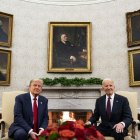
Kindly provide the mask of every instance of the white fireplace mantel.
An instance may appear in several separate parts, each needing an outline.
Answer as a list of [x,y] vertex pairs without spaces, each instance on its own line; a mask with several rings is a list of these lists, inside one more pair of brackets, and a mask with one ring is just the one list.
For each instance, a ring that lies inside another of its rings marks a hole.
[[47,99],[48,97],[48,103],[49,101],[48,107],[50,110],[53,109],[63,109],[67,110],[74,109],[94,109],[95,102],[97,98],[101,96],[102,92],[101,87],[101,85],[96,85],[92,86],[78,86],[80,87],[74,86],[67,87],[59,86],[43,86],[43,97],[44,95]]

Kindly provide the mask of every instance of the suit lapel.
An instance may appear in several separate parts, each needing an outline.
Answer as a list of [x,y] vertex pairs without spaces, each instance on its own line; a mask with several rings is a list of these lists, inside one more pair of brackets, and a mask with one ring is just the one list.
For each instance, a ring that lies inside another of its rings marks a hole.
[[106,115],[106,97],[105,94],[102,100],[103,106],[103,110],[102,110]]
[[113,103],[112,114],[114,111],[115,113],[118,108],[119,106],[119,100],[117,95],[115,94]]
[[33,116],[32,105],[30,95],[30,93],[27,93],[26,99],[25,102],[26,100],[26,105],[28,110],[31,122],[33,122]]
[[38,124],[40,124],[40,119],[42,114],[43,106],[43,102],[40,96],[38,96]]

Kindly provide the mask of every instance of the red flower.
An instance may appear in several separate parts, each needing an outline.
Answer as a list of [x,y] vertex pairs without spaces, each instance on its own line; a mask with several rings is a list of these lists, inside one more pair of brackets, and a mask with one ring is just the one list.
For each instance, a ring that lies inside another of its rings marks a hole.
[[83,129],[76,128],[75,131],[75,137],[77,138],[81,138],[85,139],[85,134]]
[[99,140],[95,138],[97,137],[95,137],[91,135],[87,137],[89,140]]
[[48,130],[46,128],[41,134],[41,136],[45,135],[46,136],[50,135],[49,134]]
[[85,138],[77,138],[77,140],[85,140]]
[[[42,132],[41,137],[40,135],[41,140],[59,140],[57,139],[64,140],[73,140],[73,138],[77,140],[105,140],[103,135],[98,131],[97,131],[95,127],[91,125],[92,126],[84,126],[84,123],[81,121],[77,121],[75,122],[71,121],[67,121],[63,123],[62,122],[62,126],[61,124],[59,128],[57,124],[54,125],[54,124],[50,126],[48,126],[48,128]],[[39,138],[35,139],[38,140],[39,140]]]
[[59,131],[60,136],[64,138],[73,138],[75,136],[75,132],[74,132],[70,130],[66,130],[68,129]]
[[98,131],[96,131],[98,140],[105,140],[104,136]]
[[90,135],[96,137],[97,137],[97,131],[95,127],[91,125],[90,127],[85,127],[85,133],[87,136]]
[[74,129],[74,122],[72,121],[67,121],[63,123],[62,124],[59,128],[58,130],[60,131],[63,130],[68,129],[73,131]]

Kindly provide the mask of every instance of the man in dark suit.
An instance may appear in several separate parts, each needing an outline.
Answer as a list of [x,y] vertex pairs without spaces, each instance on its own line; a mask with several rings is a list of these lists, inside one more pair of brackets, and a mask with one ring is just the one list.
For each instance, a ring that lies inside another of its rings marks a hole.
[[53,51],[53,67],[58,68],[80,68],[84,67],[84,68],[86,67],[86,63],[85,59],[81,58],[80,56],[80,52],[83,53],[83,51],[87,51],[85,50],[83,50],[79,47],[81,46],[76,46],[69,41],[68,38],[67,34],[64,33],[60,35],[60,41],[55,43]]
[[[10,138],[14,138],[14,140],[26,140],[30,137],[32,139],[36,139],[36,137],[42,133],[47,126],[48,124],[48,100],[44,97],[38,94],[40,94],[42,90],[43,81],[39,79],[35,79],[30,81],[29,89],[29,93],[27,93],[16,96],[15,100],[14,113],[14,121],[11,125],[9,129],[9,136]],[[35,132],[34,126],[35,128],[34,112],[36,111],[33,111],[34,104],[34,100],[36,100],[36,104],[38,109],[37,111],[38,113],[37,125],[37,129]]]
[[[95,109],[93,114],[89,120],[85,125],[92,124],[96,123],[99,119],[101,116],[101,123],[97,126],[97,130],[98,130],[105,136],[111,136],[115,138],[115,140],[124,140],[124,137],[127,135],[128,131],[128,127],[132,122],[132,115],[130,107],[129,108],[129,103],[127,98],[117,94],[114,92],[115,88],[114,82],[110,79],[104,79],[102,83],[102,88],[105,92],[107,94],[102,96],[96,100]],[[107,108],[108,104],[108,98],[110,98],[110,110],[109,112]]]

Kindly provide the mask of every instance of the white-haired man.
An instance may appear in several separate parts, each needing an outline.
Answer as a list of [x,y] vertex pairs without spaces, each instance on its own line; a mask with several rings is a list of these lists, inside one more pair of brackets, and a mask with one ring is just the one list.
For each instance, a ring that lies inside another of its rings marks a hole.
[[92,124],[96,123],[99,119],[101,116],[101,123],[98,127],[97,125],[97,130],[98,130],[105,136],[111,136],[115,138],[115,140],[124,140],[124,137],[127,135],[128,131],[128,127],[132,122],[132,115],[128,100],[126,97],[119,95],[115,93],[115,88],[114,81],[108,78],[106,79],[104,79],[102,83],[102,88],[106,94],[102,96],[96,100],[95,109],[93,114],[89,120],[86,124]]
[[54,49],[53,58],[54,62],[53,63],[53,67],[58,68],[56,67],[61,68],[73,68],[86,67],[86,66],[85,62],[81,61],[80,56],[79,52],[80,53],[82,51],[80,47],[76,46],[68,40],[68,38],[67,34],[63,33],[60,36],[60,41],[58,42],[56,42]]

